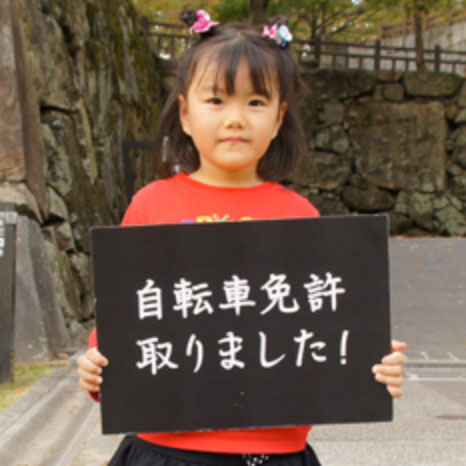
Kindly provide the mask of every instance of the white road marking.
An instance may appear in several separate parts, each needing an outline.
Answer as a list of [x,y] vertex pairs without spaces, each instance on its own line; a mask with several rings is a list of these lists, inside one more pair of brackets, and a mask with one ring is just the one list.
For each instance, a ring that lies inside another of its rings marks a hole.
[[416,374],[412,373],[406,373],[404,378],[408,381],[417,382],[459,382],[466,383],[466,377],[444,377],[440,376],[436,377],[429,376],[429,377]]

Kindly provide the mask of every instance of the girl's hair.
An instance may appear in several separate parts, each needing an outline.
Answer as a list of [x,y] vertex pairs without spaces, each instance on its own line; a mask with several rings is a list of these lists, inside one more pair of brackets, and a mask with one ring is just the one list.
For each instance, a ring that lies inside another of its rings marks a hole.
[[229,96],[235,93],[234,83],[238,66],[242,60],[246,60],[255,92],[268,96],[275,82],[279,91],[280,103],[286,102],[288,107],[278,133],[259,162],[257,171],[260,178],[264,180],[275,181],[283,180],[293,167],[299,155],[306,150],[306,142],[298,114],[297,96],[301,88],[301,82],[296,64],[288,48],[281,47],[273,40],[263,36],[255,29],[239,24],[231,24],[226,26],[213,28],[202,36],[185,54],[181,59],[178,66],[175,83],[159,116],[155,142],[155,166],[158,175],[163,178],[170,176],[180,170],[189,173],[199,168],[199,154],[190,136],[184,133],[180,122],[178,100],[180,94],[186,97],[195,72],[201,61],[205,67],[216,63],[216,87],[219,81],[224,84]]

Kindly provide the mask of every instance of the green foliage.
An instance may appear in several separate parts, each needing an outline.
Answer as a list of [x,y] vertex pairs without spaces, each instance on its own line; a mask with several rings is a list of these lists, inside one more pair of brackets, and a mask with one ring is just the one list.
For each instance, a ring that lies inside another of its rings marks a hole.
[[15,364],[13,370],[13,381],[8,383],[0,384],[0,412],[9,407],[23,395],[43,376],[51,372],[56,368],[64,364],[64,362],[60,364],[55,363],[33,364]]
[[[406,18],[413,18],[415,13],[424,15],[440,15],[448,21],[453,11],[464,12],[466,8],[466,0],[270,0],[267,11],[268,17],[285,16],[288,20],[290,28],[295,36],[302,39],[311,39],[319,35],[346,41],[372,40],[378,37],[380,23],[387,24],[400,21]],[[161,21],[172,22],[179,22],[178,16],[185,5],[189,5],[192,9],[203,8],[208,10],[214,19],[227,23],[236,21],[247,22],[251,15],[251,0],[131,0],[140,13]]]
[[221,1],[217,4],[212,6],[212,17],[224,23],[237,22],[245,22],[249,18],[250,14],[250,7],[249,0],[233,0],[229,1]]
[[138,12],[143,15],[159,21],[174,23],[178,23],[179,21],[178,16],[186,5],[193,9],[198,9],[202,8],[212,12],[215,4],[218,3],[218,0],[143,0],[130,0]]

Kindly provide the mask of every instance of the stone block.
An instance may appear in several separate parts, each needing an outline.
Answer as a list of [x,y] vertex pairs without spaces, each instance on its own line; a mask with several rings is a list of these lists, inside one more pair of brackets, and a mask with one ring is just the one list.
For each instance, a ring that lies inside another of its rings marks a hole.
[[425,104],[415,103],[383,103],[355,104],[349,109],[348,116],[349,132],[352,144],[351,152],[354,158],[357,171],[373,185],[394,190],[410,189],[415,185],[422,192],[435,192],[444,189],[446,180],[445,167],[446,156],[445,145],[447,130],[443,106],[439,102]]
[[326,124],[337,123],[342,123],[344,116],[345,108],[343,104],[336,102],[331,102],[324,104],[323,109],[318,116],[320,121]]
[[315,147],[318,149],[322,149],[328,151],[332,151],[340,154],[345,152],[349,149],[350,143],[347,135],[344,129],[339,125],[331,125],[331,126],[318,130],[315,139]]
[[441,201],[434,204],[438,207],[435,211],[434,216],[441,224],[445,232],[452,236],[462,236],[466,235],[466,216],[463,209],[461,209],[462,204],[458,199],[453,196],[447,194],[442,197]]
[[362,96],[362,95],[372,93],[376,84],[376,77],[374,73],[362,70],[348,70],[326,69],[320,69],[314,72],[306,74],[307,81],[312,93],[320,100],[338,99],[338,100]]
[[0,113],[1,117],[0,126],[0,181],[22,181],[26,177],[23,145],[22,124],[20,102],[17,79],[17,71],[14,47],[14,41],[11,20],[9,2],[1,2],[0,7],[0,37],[1,59],[0,86]]
[[69,347],[69,340],[63,315],[57,305],[55,293],[55,287],[50,270],[51,266],[47,259],[44,242],[39,225],[35,222],[23,216],[18,216],[16,249],[17,253],[17,281],[15,295],[14,353],[16,362],[31,362],[46,361],[52,358],[53,354],[57,349]]
[[446,118],[451,121],[452,121],[455,119],[458,112],[458,107],[454,105],[449,105],[446,110]]
[[462,145],[464,146],[459,146],[455,147],[452,158],[455,162],[461,166],[461,167],[466,169],[466,145]]
[[39,222],[42,222],[42,215],[36,200],[28,188],[25,183],[9,183],[8,182],[0,184],[0,201],[5,202],[11,202],[15,204],[17,213],[33,218]]
[[465,108],[466,106],[466,81],[464,81],[462,86],[457,101],[457,105],[460,107]]
[[90,261],[89,256],[83,253],[76,253],[71,255],[70,254],[71,269],[76,280],[79,286],[81,299],[80,308],[76,310],[76,314],[79,315],[80,320],[84,319],[88,319],[92,317],[94,310],[92,300],[92,291],[91,278]]
[[402,102],[404,98],[404,89],[402,85],[397,83],[388,83],[390,84],[385,84],[383,87],[383,95],[386,100],[397,102]]
[[354,210],[361,212],[375,212],[386,211],[392,208],[395,202],[394,196],[388,192],[374,188],[368,189],[360,189],[350,186],[346,186],[343,190],[342,195],[342,199],[345,205]]
[[466,123],[466,109],[462,109],[458,111],[455,117],[455,124],[459,125],[460,124]]
[[395,212],[406,215],[412,218],[431,218],[433,213],[433,203],[432,196],[429,194],[420,193],[415,191],[402,191],[398,195],[394,209]]
[[322,193],[320,194],[312,194],[308,196],[310,201],[319,211],[321,216],[330,215],[346,215],[350,213],[350,211],[339,198],[339,197],[330,193]]
[[449,97],[454,95],[457,93],[462,82],[462,78],[458,75],[454,74],[439,72],[406,72],[403,77],[403,82],[407,94],[416,97]]
[[49,187],[48,190],[48,202],[49,220],[55,221],[56,220],[67,220],[69,216],[67,208],[65,203],[62,197],[53,189]]
[[306,187],[320,189],[326,191],[332,191],[343,185],[351,172],[351,162],[347,157],[328,152],[314,151],[309,151],[306,155],[301,158],[292,176],[292,180]]
[[392,211],[389,213],[390,221],[390,235],[398,235],[406,233],[413,225],[413,220],[406,216]]
[[457,146],[466,146],[466,126],[462,126],[457,129],[451,134],[451,141],[452,139],[454,145]]

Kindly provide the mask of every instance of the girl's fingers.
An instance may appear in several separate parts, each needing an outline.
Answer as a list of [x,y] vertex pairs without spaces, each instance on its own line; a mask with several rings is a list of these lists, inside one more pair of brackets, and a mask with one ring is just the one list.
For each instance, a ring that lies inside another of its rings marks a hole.
[[402,375],[403,371],[403,369],[402,365],[394,365],[392,366],[388,365],[384,365],[378,364],[380,365],[375,365],[372,369],[373,373],[376,374],[381,373],[379,374],[390,376],[398,376]]
[[108,364],[108,359],[103,356],[98,350],[97,348],[93,348],[89,350],[88,351],[85,356],[87,356],[88,359],[95,364],[99,366],[107,366]]
[[82,379],[80,379],[79,382],[80,386],[84,389],[89,392],[99,393],[100,391],[100,387],[99,385],[95,385],[87,382]]
[[389,376],[382,374],[379,373],[375,375],[375,379],[376,381],[387,385],[387,387],[390,386],[398,388],[403,384],[403,378],[400,376]]
[[400,387],[392,386],[390,386],[390,385],[386,387],[388,391],[393,398],[398,398],[402,396],[403,395],[403,391]]
[[408,346],[406,342],[404,342],[396,340],[392,340],[391,345],[392,343],[392,352],[398,352],[402,351],[408,347],[406,346]]
[[403,365],[406,359],[405,355],[403,353],[399,352],[394,352],[382,358],[382,364],[385,365],[395,366],[396,365]]
[[385,356],[380,364],[373,366],[372,370],[375,376],[375,380],[386,385],[387,390],[393,398],[398,398],[402,396],[403,392],[401,388],[403,381],[403,365],[406,359],[406,358],[402,352],[408,345],[404,342],[393,340],[392,343],[392,353]]
[[100,385],[102,382],[102,367],[108,365],[108,361],[95,347],[94,349],[89,350],[82,356],[78,360],[78,368],[77,372],[79,376],[79,383],[81,387],[90,392],[100,392]]
[[99,374],[102,372],[102,368],[84,355],[85,356],[81,356],[78,360],[78,367],[81,372],[87,372],[93,374]]
[[82,380],[87,383],[97,386],[101,384],[102,382],[102,377],[98,375],[93,374],[93,373],[88,371],[81,368],[79,368],[77,372],[80,378],[80,380]]
[[85,374],[84,376],[80,376],[79,379],[79,385],[83,388],[89,392],[100,392],[100,386],[101,380],[95,379]]

